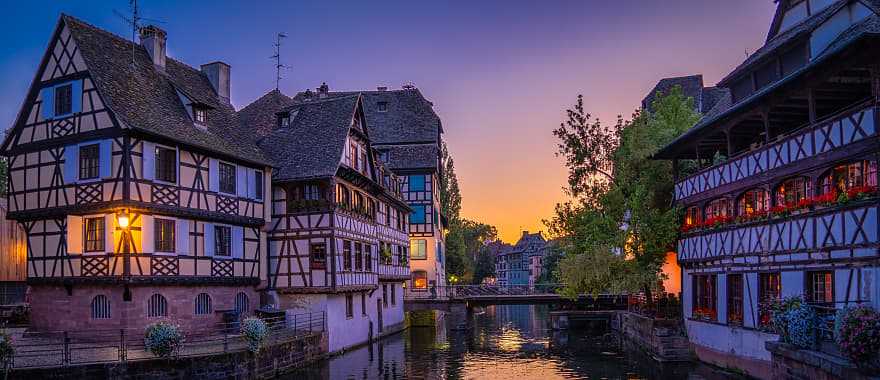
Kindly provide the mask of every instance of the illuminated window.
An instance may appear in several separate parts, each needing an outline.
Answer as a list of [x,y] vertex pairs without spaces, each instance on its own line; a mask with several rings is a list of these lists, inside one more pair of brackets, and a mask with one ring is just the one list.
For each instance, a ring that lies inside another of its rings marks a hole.
[[693,275],[693,306],[692,313],[694,318],[714,321],[717,320],[716,297],[716,275]]
[[196,123],[204,124],[206,123],[207,115],[207,110],[203,108],[193,107],[194,119]]
[[738,215],[747,215],[759,212],[767,211],[769,208],[769,198],[767,192],[762,189],[753,189],[747,191],[739,198],[737,212],[738,210]]
[[744,305],[743,298],[743,278],[741,274],[731,274],[727,276],[727,320],[729,325],[742,325],[743,321],[743,309]]
[[770,272],[768,273],[761,273],[759,277],[759,324],[762,326],[769,326],[771,313],[770,309],[770,305],[780,299],[781,295],[781,276],[779,272]]
[[719,198],[710,202],[706,207],[706,211],[705,214],[707,219],[718,217],[726,216],[728,215],[729,203],[727,199],[723,198]]
[[326,269],[326,243],[310,243],[310,269]]
[[833,275],[831,271],[807,272],[807,298],[810,303],[820,303],[829,304],[834,302],[833,287]]
[[155,218],[154,223],[155,249],[158,252],[175,252],[175,221],[173,220]]
[[875,161],[864,160],[863,161],[839,165],[828,171],[820,180],[820,188],[823,195],[833,191],[842,192],[852,188],[864,186],[877,186],[877,167]]
[[424,271],[412,271],[412,276],[413,290],[425,290],[428,288],[427,273]]
[[685,212],[685,216],[684,223],[686,226],[690,226],[699,225],[702,221],[701,212],[699,208],[694,206],[695,207],[689,207]]
[[414,260],[423,260],[427,258],[426,253],[427,244],[427,240],[423,239],[414,239],[410,241],[410,250],[411,254],[410,258]]
[[796,177],[784,181],[776,188],[776,205],[795,205],[802,200],[810,197],[811,185],[809,178],[805,177]]
[[96,218],[86,218],[83,223],[84,239],[84,252],[99,252],[104,251],[104,238],[105,230],[103,217],[98,217]]

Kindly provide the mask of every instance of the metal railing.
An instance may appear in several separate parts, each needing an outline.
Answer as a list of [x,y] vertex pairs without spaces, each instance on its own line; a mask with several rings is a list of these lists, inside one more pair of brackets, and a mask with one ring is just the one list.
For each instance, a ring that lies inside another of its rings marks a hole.
[[[75,331],[29,332],[13,336],[13,344],[15,352],[9,363],[10,368],[60,367],[78,364],[105,363],[155,359],[154,355],[145,348],[143,329],[89,329]],[[235,321],[214,324],[204,329],[184,331],[184,341],[176,353],[176,357],[188,357],[240,351],[247,349],[247,343],[239,332],[240,322]],[[325,312],[316,312],[267,318],[263,319],[269,327],[269,335],[265,344],[269,345],[299,340],[324,331],[326,324]]]
[[557,290],[561,288],[561,284],[538,284],[533,286],[525,285],[458,285],[434,286],[426,288],[418,289],[407,287],[404,297],[409,300],[444,299],[453,300],[470,299],[484,297],[525,296],[538,296],[557,295]]

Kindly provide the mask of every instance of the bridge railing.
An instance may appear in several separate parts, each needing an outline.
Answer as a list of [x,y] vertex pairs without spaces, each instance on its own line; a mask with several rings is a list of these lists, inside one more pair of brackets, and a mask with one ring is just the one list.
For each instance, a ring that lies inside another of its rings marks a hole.
[[541,284],[532,286],[526,285],[458,285],[436,286],[420,289],[407,288],[404,295],[406,300],[425,300],[429,299],[448,300],[457,300],[482,297],[555,295],[561,286],[558,284]]

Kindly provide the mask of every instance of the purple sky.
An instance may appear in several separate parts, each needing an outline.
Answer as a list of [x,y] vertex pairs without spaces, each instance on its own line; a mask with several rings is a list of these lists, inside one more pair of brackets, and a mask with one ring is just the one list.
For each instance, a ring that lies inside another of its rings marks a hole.
[[[167,30],[169,54],[193,66],[220,59],[232,65],[232,102],[239,108],[274,87],[273,46],[275,32],[288,33],[282,49],[283,62],[293,68],[286,70],[280,88],[288,95],[326,81],[333,90],[371,89],[383,85],[394,88],[412,82],[433,102],[444,123],[445,137],[455,158],[463,193],[463,215],[497,226],[505,240],[514,241],[523,229],[542,230],[541,219],[551,217],[554,203],[563,200],[566,172],[560,159],[554,157],[555,141],[550,131],[559,124],[578,93],[584,93],[587,110],[609,124],[620,114],[628,116],[659,78],[700,73],[711,86],[763,43],[775,5],[772,0],[462,1],[351,1],[267,2],[221,1],[190,3],[141,0],[142,16],[163,21],[159,26]],[[16,2],[15,8],[4,10],[6,22],[0,24],[0,96],[0,123],[11,126],[60,12],[66,12],[117,34],[130,35],[130,29],[113,11],[128,13],[128,0],[47,3],[42,1]]]

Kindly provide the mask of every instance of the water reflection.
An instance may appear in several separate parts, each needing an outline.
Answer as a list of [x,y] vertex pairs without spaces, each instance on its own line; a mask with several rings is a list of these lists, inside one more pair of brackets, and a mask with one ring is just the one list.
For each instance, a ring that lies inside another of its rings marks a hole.
[[[686,365],[673,365],[661,366],[633,350],[627,350],[623,341],[600,326],[588,326],[567,332],[554,332],[550,327],[547,306],[506,305],[489,307],[472,315],[450,315],[444,324],[436,328],[413,328],[377,343],[322,362],[288,377],[294,379],[492,379],[516,380],[537,379],[728,379],[727,375],[704,366]],[[471,328],[463,331],[457,329],[466,320]]]

